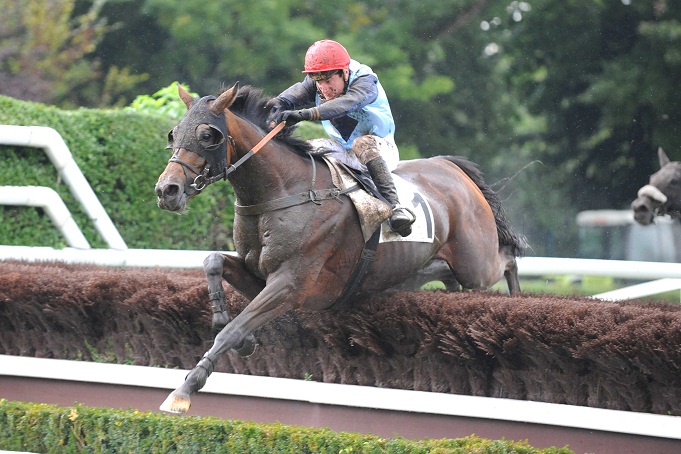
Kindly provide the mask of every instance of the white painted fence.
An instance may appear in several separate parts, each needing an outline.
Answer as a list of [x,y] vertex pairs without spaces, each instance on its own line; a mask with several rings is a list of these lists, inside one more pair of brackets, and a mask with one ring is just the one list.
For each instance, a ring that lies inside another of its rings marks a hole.
[[[185,268],[201,268],[203,259],[213,251],[195,250],[131,249],[122,250],[106,249],[92,249],[88,250],[75,248],[54,249],[50,247],[0,246],[0,260],[51,261],[62,261],[75,264],[92,264],[112,266]],[[599,276],[639,280],[673,278],[681,279],[681,263],[642,262],[634,261],[539,257],[524,257],[518,259],[519,275],[524,276],[572,275],[585,276]],[[236,254],[228,250],[226,254]]]
[[[586,429],[624,434],[631,434],[672,439],[681,439],[681,417],[519,400],[372,387],[215,372],[200,392],[207,393],[237,395],[352,407],[481,418]],[[189,371],[185,370],[24,357],[0,355],[0,375],[5,375],[133,386],[173,390],[177,384],[182,382]]]
[[43,149],[76,200],[80,203],[97,230],[107,243],[110,248],[119,249],[128,248],[78,166],[64,141],[57,131],[51,128],[36,126],[20,126],[0,125],[0,144],[39,148]]
[[74,220],[70,212],[57,192],[48,187],[36,186],[0,186],[0,204],[5,205],[30,206],[42,208],[46,212],[56,228],[61,232],[66,239],[68,245],[75,248],[87,249],[91,246]]

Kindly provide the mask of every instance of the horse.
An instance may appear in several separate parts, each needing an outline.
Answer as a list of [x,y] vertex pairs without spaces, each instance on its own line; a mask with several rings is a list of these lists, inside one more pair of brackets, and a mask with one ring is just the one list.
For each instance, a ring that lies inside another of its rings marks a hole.
[[[394,173],[418,188],[432,210],[434,239],[431,243],[405,241],[383,242],[367,252],[367,244],[358,221],[358,213],[348,197],[334,187],[331,171],[313,151],[310,143],[292,135],[295,126],[287,126],[269,141],[267,120],[271,99],[252,86],[239,87],[238,83],[217,95],[194,98],[178,84],[178,93],[188,110],[180,122],[169,134],[169,148],[173,153],[155,188],[159,208],[175,212],[184,212],[188,201],[214,182],[226,179],[232,185],[236,199],[233,231],[236,254],[212,253],[203,261],[213,310],[213,327],[218,331],[212,346],[186,377],[184,383],[170,394],[160,408],[168,413],[186,413],[191,405],[191,395],[201,389],[212,372],[217,358],[231,348],[246,356],[251,354],[257,345],[252,332],[290,310],[343,310],[337,305],[361,262],[365,277],[351,289],[355,297],[389,289],[435,263],[446,264],[449,282],[467,290],[486,289],[505,277],[511,296],[520,292],[516,261],[526,246],[524,238],[512,232],[498,196],[484,181],[477,165],[464,158],[448,156],[402,161]],[[234,319],[227,313],[222,278],[250,302]]]
[[658,158],[660,166],[660,170],[650,176],[649,183],[640,188],[635,199],[631,204],[635,221],[643,225],[650,225],[656,216],[667,215],[674,219],[681,219],[681,162],[671,160],[660,146],[658,150]]

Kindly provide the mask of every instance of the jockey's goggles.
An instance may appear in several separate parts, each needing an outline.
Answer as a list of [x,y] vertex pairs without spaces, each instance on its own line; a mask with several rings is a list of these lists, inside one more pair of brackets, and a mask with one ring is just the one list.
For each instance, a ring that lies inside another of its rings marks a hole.
[[321,72],[309,73],[308,76],[312,79],[317,82],[320,81],[325,81],[329,79],[334,75],[340,72],[341,70],[333,70]]

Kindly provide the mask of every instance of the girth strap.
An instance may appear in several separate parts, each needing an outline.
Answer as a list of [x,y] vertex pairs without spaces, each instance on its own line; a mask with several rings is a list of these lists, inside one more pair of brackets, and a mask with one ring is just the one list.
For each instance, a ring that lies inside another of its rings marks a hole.
[[356,291],[364,281],[366,275],[372,266],[375,260],[377,247],[378,246],[381,232],[381,226],[379,226],[368,241],[365,244],[358,262],[355,266],[351,275],[342,293],[330,309],[336,311],[341,310],[347,301]]
[[[263,214],[267,212],[274,211],[310,202],[320,205],[322,200],[334,199],[343,204],[340,196],[361,188],[357,185],[341,190],[336,188],[332,188],[319,190],[314,190],[316,183],[316,165],[313,153],[308,153],[312,167],[312,175],[311,188],[309,191],[273,200],[259,204],[246,206],[242,206],[235,203],[235,213],[247,216],[251,216]],[[285,123],[283,121],[280,125]]]
[[247,216],[261,215],[267,212],[274,211],[310,202],[317,204],[324,200],[335,199],[340,203],[343,203],[340,196],[359,189],[358,185],[342,190],[335,188],[317,190],[313,190],[277,199],[254,205],[242,206],[235,203],[235,213]]

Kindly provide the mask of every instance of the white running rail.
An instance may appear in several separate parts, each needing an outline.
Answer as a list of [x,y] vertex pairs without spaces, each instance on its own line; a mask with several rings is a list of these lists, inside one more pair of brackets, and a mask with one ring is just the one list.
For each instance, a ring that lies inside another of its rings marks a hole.
[[614,301],[625,300],[645,297],[662,293],[681,290],[681,279],[675,278],[665,278],[631,286],[602,293],[593,296],[593,298]]
[[97,230],[111,249],[127,250],[127,245],[114,225],[79,168],[66,144],[57,131],[51,128],[38,126],[20,126],[0,125],[0,144],[16,146],[43,148],[49,158],[63,180],[68,186],[75,199],[80,203]]
[[[654,281],[592,296],[595,298],[607,300],[624,300],[644,297],[674,290],[681,290],[681,263],[669,263],[543,257],[525,257],[518,260],[519,276],[575,275],[586,276],[602,276],[627,279],[646,280],[650,279]],[[32,262],[49,261],[57,261],[74,264],[90,264],[107,266],[154,267],[169,268],[203,268],[203,260],[213,251],[195,250],[129,249],[125,250],[64,248],[59,250],[50,247],[4,246],[0,245],[0,260],[19,260]],[[221,251],[226,254],[235,255],[234,251]]]
[[82,249],[90,249],[90,245],[80,229],[74,220],[70,212],[57,192],[51,188],[38,186],[0,186],[0,205],[32,206],[42,208],[47,214],[55,226],[64,236],[69,246]]
[[[215,372],[201,392],[296,401],[330,405],[387,410],[522,422],[532,424],[550,425],[625,434],[674,439],[681,439],[681,417],[628,411],[614,410],[530,401],[394,389],[225,373]],[[146,387],[172,390],[178,382],[182,382],[188,371],[176,369],[85,362],[0,355],[0,375]]]

